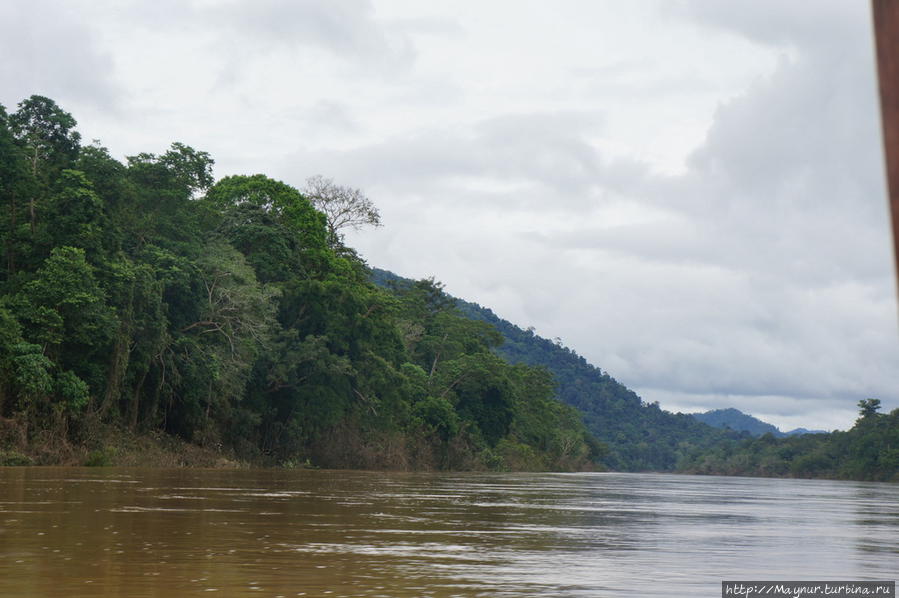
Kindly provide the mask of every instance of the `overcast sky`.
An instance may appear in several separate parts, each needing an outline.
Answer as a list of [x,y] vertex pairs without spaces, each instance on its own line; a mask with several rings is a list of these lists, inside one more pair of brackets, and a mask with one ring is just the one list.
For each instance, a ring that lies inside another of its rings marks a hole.
[[118,158],[144,151],[162,152],[175,140],[212,153],[218,175],[263,173],[299,187],[315,173],[364,190],[381,210],[384,227],[347,236],[370,264],[413,278],[435,276],[453,294],[491,308],[500,316],[562,342],[649,400],[676,412],[733,406],[780,426],[834,429],[851,427],[859,398],[880,397],[886,411],[899,407],[899,328],[889,237],[869,8],[865,0],[634,1],[206,0],[2,0],[0,7],[0,100],[9,110],[30,94],[48,95],[76,117],[84,140],[98,139]]

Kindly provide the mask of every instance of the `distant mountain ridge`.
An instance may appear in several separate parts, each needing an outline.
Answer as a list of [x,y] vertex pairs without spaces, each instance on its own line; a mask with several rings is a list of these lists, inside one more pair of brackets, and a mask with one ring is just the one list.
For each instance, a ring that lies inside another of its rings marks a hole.
[[[680,462],[707,450],[725,440],[733,440],[749,434],[710,426],[686,414],[674,414],[661,409],[657,403],[647,403],[631,390],[569,348],[521,328],[501,318],[488,308],[453,297],[460,312],[468,317],[492,324],[503,336],[505,342],[495,351],[510,362],[544,367],[552,373],[557,383],[557,399],[580,410],[590,432],[607,445],[609,450],[604,463],[612,469],[626,471],[674,471]],[[412,284],[412,281],[385,270],[373,268],[372,281],[383,286]]]
[[759,437],[769,433],[778,438],[807,434],[819,433],[824,432],[819,430],[810,430],[803,428],[797,428],[784,433],[775,426],[734,408],[712,410],[702,413],[692,413],[691,416],[700,421],[714,427],[748,433],[755,437]]

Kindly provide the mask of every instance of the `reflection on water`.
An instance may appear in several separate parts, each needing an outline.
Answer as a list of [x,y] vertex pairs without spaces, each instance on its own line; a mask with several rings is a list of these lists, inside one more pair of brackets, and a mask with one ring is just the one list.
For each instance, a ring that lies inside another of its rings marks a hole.
[[370,472],[0,468],[0,596],[132,597],[229,596],[719,596],[721,579],[894,580],[899,564],[899,487],[890,484],[633,474],[413,474]]

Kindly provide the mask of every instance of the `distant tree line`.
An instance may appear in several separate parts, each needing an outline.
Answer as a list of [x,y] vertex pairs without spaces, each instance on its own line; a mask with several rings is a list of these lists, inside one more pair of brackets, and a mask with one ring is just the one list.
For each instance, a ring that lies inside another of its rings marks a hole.
[[881,402],[877,399],[865,399],[858,403],[860,416],[850,430],[779,438],[769,433],[757,438],[726,442],[705,453],[696,455],[681,465],[684,472],[729,475],[846,479],[899,482],[899,408],[887,414],[878,413]]

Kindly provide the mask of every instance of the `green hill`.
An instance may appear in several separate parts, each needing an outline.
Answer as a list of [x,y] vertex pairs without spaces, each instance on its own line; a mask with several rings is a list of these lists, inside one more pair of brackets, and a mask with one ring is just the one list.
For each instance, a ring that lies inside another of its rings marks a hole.
[[775,426],[744,413],[734,408],[712,410],[702,413],[696,413],[690,414],[697,420],[717,428],[725,428],[737,431],[744,431],[756,437],[769,433],[778,438],[787,436]]

